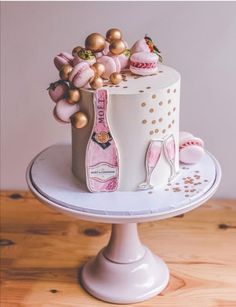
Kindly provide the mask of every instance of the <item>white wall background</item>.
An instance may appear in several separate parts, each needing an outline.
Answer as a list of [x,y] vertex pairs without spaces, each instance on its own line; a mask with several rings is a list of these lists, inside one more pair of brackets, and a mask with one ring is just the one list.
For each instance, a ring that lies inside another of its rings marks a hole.
[[221,162],[223,173],[222,184],[216,196],[228,198],[236,197],[235,171],[236,155],[236,3],[214,2],[97,2],[1,2],[1,21],[1,185],[1,189],[26,189],[25,170],[30,160],[40,151],[53,143],[70,140],[70,126],[62,126],[53,119],[51,112],[54,106],[48,97],[46,89],[51,81],[57,80],[58,76],[52,60],[58,52],[66,50],[71,51],[74,46],[82,44],[86,36],[92,32],[105,33],[108,28],[117,27],[122,29],[128,42],[133,42],[147,33],[156,41],[162,52],[166,64],[174,67],[181,72],[182,78],[181,107],[181,129],[192,132],[205,140],[207,147]]

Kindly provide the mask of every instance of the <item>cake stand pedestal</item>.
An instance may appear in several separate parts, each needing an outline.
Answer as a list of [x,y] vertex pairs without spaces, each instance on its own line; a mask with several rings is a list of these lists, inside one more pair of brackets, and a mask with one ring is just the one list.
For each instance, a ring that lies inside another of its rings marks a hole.
[[215,192],[219,184],[221,176],[221,170],[217,161],[210,153],[206,153],[199,164],[191,166],[181,165],[179,175],[169,184],[150,191],[99,193],[91,193],[73,177],[70,166],[71,156],[71,146],[67,144],[57,144],[46,149],[33,159],[27,170],[27,182],[31,191],[43,203],[63,213],[85,220],[103,222],[112,224],[111,236],[107,246],[100,250],[97,256],[84,265],[81,276],[82,284],[87,291],[99,299],[110,302],[123,304],[139,302],[150,298],[158,294],[167,286],[169,278],[169,269],[163,260],[154,254],[140,242],[137,230],[137,223],[168,218],[190,211],[207,201]]

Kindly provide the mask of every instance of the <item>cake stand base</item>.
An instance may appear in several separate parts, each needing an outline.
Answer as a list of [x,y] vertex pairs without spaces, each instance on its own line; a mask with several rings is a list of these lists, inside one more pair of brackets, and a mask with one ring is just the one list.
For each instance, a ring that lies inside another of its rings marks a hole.
[[113,303],[124,304],[140,302],[156,295],[162,291],[168,283],[169,277],[169,271],[163,260],[155,255],[140,242],[137,230],[137,223],[159,220],[172,217],[189,211],[201,205],[213,195],[219,185],[221,177],[221,170],[218,162],[210,153],[206,153],[198,164],[188,166],[180,165],[180,173],[172,182],[151,191],[145,191],[131,192],[127,191],[110,193],[90,193],[76,181],[72,174],[70,165],[71,157],[71,145],[55,145],[48,148],[35,157],[28,167],[26,177],[30,189],[40,201],[54,209],[75,218],[96,222],[111,223],[112,227],[111,237],[106,247],[101,250],[97,256],[84,265],[81,272],[81,280],[84,287],[90,294],[102,300]]
[[108,246],[101,250],[98,255],[87,263],[82,270],[82,283],[85,289],[94,296],[102,300],[113,303],[119,303],[123,304],[139,302],[150,298],[160,293],[165,288],[168,283],[169,277],[169,271],[166,265],[162,259],[154,255],[148,248],[143,246],[140,242],[137,231],[137,224],[113,224],[111,236]]

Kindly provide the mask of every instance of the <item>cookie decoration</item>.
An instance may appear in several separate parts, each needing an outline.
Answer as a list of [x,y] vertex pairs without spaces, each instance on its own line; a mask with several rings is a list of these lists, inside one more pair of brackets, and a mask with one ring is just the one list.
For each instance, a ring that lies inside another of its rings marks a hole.
[[109,127],[107,116],[107,108],[109,99],[107,90],[101,89],[96,90],[94,97],[94,108],[95,116],[93,130],[90,138],[87,145],[86,154],[86,180],[88,189],[92,192],[109,192],[116,191],[118,187],[119,179],[119,164],[118,151],[116,145]]

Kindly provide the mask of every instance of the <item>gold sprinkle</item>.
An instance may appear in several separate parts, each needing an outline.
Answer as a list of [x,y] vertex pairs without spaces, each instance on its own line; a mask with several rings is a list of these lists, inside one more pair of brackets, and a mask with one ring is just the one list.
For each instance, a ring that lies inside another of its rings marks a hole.
[[171,99],[169,99],[168,102],[169,105],[171,103]]
[[163,103],[161,100],[159,103],[160,106],[164,104]]
[[139,90],[140,94],[141,93],[145,92],[143,90]]
[[128,86],[123,86],[123,88],[128,88]]
[[165,191],[169,191],[168,187],[167,189],[166,187]]
[[173,92],[176,93],[176,89],[175,88]]
[[146,105],[146,103],[144,102],[140,105],[143,107],[147,106]]
[[185,197],[189,197],[190,196],[186,194]]
[[155,133],[158,133],[159,131],[159,129],[155,129]]
[[168,128],[171,128],[171,124],[170,125],[169,123]]
[[176,111],[176,107],[174,107],[173,110],[174,113]]
[[152,120],[152,124],[156,124],[156,120]]
[[171,112],[168,112],[168,116],[172,115],[171,114]]
[[163,129],[162,131],[163,135],[166,131],[166,129]]
[[163,71],[159,71],[159,73],[163,73]]
[[147,87],[145,88],[147,89],[151,89],[151,87],[149,86]]
[[152,109],[151,107],[149,110],[150,113],[153,113],[154,111],[153,107]]
[[170,89],[169,90],[168,88],[167,93],[170,93]]
[[172,124],[174,124],[175,120],[172,120]]
[[147,120],[143,120],[142,123],[145,124],[147,123]]
[[163,118],[159,118],[159,120],[157,121],[162,122],[163,120]]
[[148,133],[151,135],[155,134],[154,133],[154,131],[152,130]]
[[155,93],[153,96],[152,94],[152,98],[155,99],[156,97]]

